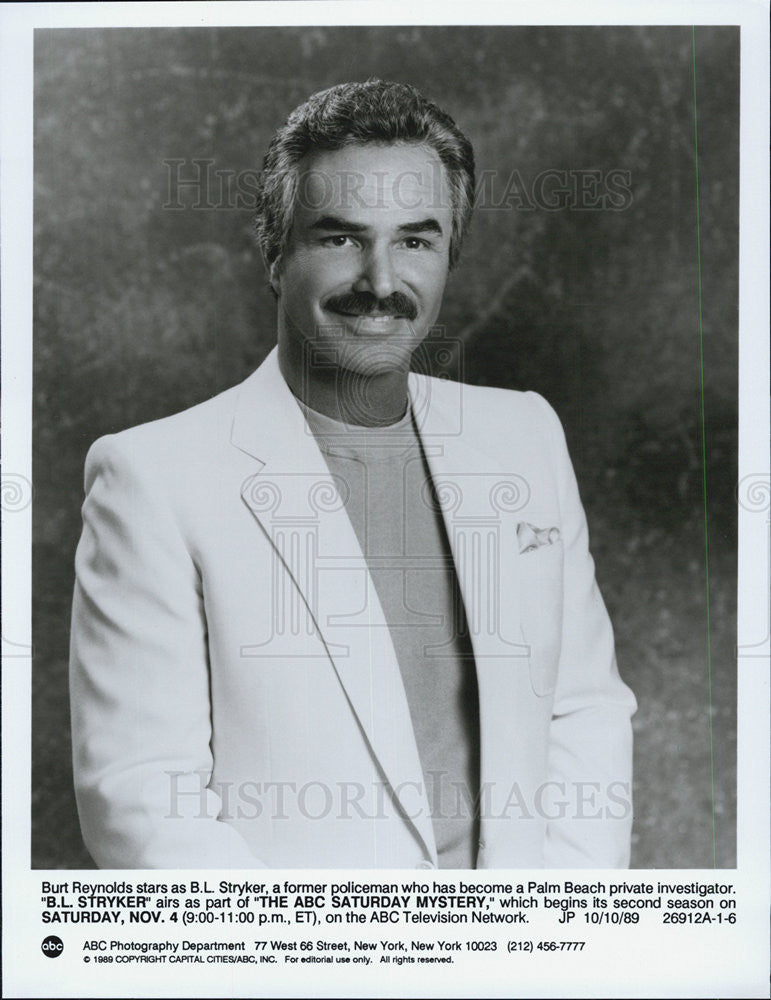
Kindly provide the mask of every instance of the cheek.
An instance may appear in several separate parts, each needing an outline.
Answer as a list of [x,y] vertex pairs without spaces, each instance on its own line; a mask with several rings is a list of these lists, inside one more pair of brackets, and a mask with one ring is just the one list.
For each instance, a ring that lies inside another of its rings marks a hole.
[[317,255],[297,253],[293,257],[291,266],[287,271],[284,285],[287,295],[296,301],[305,300],[308,308],[332,292],[341,285],[341,266],[330,261],[319,259]]
[[424,273],[421,285],[421,293],[425,302],[437,306],[440,304],[444,293],[447,275],[447,271],[445,267],[438,267],[428,273]]
[[310,305],[314,295],[315,277],[312,271],[302,266],[300,261],[293,259],[291,266],[286,269],[281,279],[282,292],[286,303],[292,303],[295,308]]

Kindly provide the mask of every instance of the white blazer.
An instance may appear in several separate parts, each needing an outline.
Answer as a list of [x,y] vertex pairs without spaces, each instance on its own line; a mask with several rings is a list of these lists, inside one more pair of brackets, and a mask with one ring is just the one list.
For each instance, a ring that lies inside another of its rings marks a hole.
[[[82,535],[77,552],[71,647],[71,699],[75,785],[84,841],[100,868],[435,867],[437,856],[428,801],[401,675],[381,608],[339,493],[297,403],[280,374],[275,350],[244,383],[184,412],[98,440],[87,455]],[[620,867],[628,865],[631,822],[631,717],[636,701],[617,673],[611,626],[594,578],[585,520],[559,420],[539,395],[476,387],[411,374],[408,390],[445,522],[468,619],[478,679],[481,750],[479,868]]]

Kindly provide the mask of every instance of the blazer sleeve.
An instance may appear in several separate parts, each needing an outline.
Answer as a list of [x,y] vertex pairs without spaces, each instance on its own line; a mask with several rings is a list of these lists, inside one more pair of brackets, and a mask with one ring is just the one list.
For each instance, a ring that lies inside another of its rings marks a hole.
[[[209,783],[213,770],[206,623],[199,575],[162,486],[159,468],[148,462],[129,434],[98,440],[87,455],[82,535],[77,550],[71,636],[70,685],[75,789],[84,840],[99,868],[211,868],[262,867],[241,836],[229,825],[218,820],[222,801]],[[191,795],[191,785],[201,790]]]
[[556,475],[564,551],[563,584],[563,619],[561,648],[548,751],[548,778],[564,805],[547,824],[545,867],[625,868],[629,865],[632,819],[632,737],[631,718],[637,706],[633,693],[621,680],[616,663],[613,629],[595,578],[594,563],[589,551],[587,524],[561,424],[555,412],[543,398],[534,393],[547,423],[552,462]]

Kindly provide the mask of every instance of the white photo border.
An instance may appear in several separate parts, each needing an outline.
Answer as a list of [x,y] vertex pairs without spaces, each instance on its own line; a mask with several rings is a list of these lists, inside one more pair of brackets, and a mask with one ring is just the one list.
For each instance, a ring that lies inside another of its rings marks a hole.
[[[27,939],[39,954],[40,928],[35,919],[41,872],[30,870],[31,522],[33,33],[36,28],[194,26],[456,24],[741,25],[741,107],[739,360],[738,791],[736,883],[745,904],[740,950],[703,958],[704,978],[693,979],[690,994],[671,977],[687,951],[686,938],[671,936],[672,950],[634,968],[599,970],[592,984],[577,982],[563,965],[546,981],[538,965],[518,966],[517,990],[523,995],[598,995],[614,981],[617,995],[766,995],[768,963],[769,837],[769,507],[768,172],[768,3],[751,0],[722,0],[639,2],[488,2],[469,4],[359,2],[289,2],[0,4],[0,81],[2,302],[3,610],[3,947],[5,994],[12,996],[91,996],[82,968],[69,975],[56,963],[27,964]],[[116,978],[115,995],[156,995],[160,987],[133,969]],[[192,969],[190,978],[179,976],[165,994],[183,996],[202,987]],[[279,986],[283,995],[301,995],[311,981],[298,977]],[[256,995],[229,983],[225,975],[220,995]],[[500,986],[481,981],[474,995],[501,995]],[[469,984],[460,981],[444,995],[468,995]],[[277,985],[265,974],[265,995],[277,994]],[[429,990],[417,975],[410,988]],[[318,984],[312,987],[318,995],[332,995]],[[341,988],[349,991],[354,983],[349,976]]]

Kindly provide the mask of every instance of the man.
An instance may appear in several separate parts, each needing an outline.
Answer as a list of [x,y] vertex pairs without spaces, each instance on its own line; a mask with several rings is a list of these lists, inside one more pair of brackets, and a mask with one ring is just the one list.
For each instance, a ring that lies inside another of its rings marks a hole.
[[611,867],[629,864],[632,695],[616,673],[611,626],[594,580],[585,521],[559,421],[538,395],[476,388],[410,373],[410,362],[432,343],[448,270],[456,260],[474,199],[472,147],[450,118],[409,86],[374,81],[333,86],[296,109],[271,142],[265,162],[257,231],[278,308],[278,346],[244,383],[186,412],[99,440],[89,454],[73,616],[71,678],[75,780],[84,839],[102,867]]

